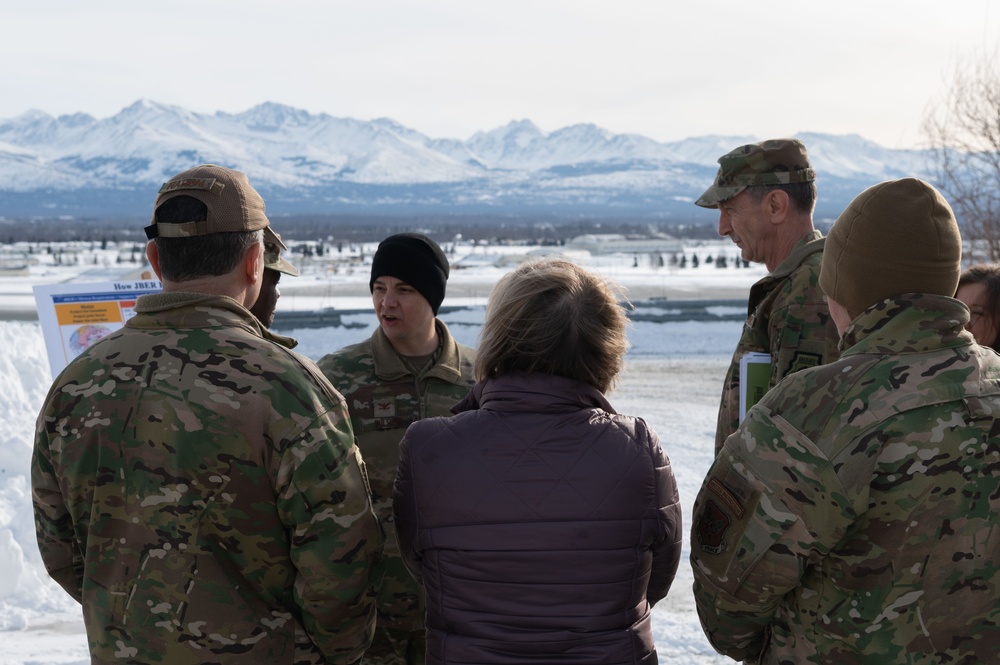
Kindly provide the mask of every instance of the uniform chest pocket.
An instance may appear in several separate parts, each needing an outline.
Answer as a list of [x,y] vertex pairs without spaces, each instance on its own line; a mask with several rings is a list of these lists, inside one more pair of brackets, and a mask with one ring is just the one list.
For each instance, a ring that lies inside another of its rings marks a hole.
[[346,398],[355,430],[360,432],[404,428],[421,418],[420,398],[413,383],[398,383],[361,388]]

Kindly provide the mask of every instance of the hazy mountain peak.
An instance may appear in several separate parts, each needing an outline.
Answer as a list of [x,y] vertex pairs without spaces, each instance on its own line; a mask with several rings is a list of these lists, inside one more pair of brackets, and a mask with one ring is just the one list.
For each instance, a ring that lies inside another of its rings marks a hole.
[[58,118],[58,122],[64,125],[72,127],[92,124],[96,121],[94,117],[85,113],[77,112],[77,113],[61,115]]
[[53,116],[43,111],[35,109],[30,109],[10,120],[4,122],[12,122],[27,123],[54,120]]
[[173,115],[184,111],[179,107],[163,104],[146,99],[140,99],[123,109],[116,117],[129,117],[159,115]]
[[232,117],[254,131],[271,132],[277,132],[284,128],[307,125],[313,121],[314,117],[306,111],[273,102],[264,102],[244,112],[236,114]]
[[[690,203],[713,178],[719,156],[758,137],[710,135],[665,144],[637,134],[617,134],[591,123],[579,123],[544,133],[531,119],[518,119],[467,139],[431,138],[388,117],[368,121],[317,114],[268,100],[240,113],[203,114],[141,98],[112,117],[96,120],[83,112],[54,117],[37,110],[0,123],[0,204],[7,214],[54,214],[136,209],[147,213],[148,201],[138,193],[157,187],[172,174],[206,161],[235,167],[247,173],[268,198],[268,207],[304,212],[437,210],[451,214],[466,210],[600,211],[613,215],[676,215],[683,220],[703,214]],[[861,189],[889,177],[927,173],[926,152],[889,150],[855,135],[839,136],[801,132],[821,183],[821,204],[840,209]]]

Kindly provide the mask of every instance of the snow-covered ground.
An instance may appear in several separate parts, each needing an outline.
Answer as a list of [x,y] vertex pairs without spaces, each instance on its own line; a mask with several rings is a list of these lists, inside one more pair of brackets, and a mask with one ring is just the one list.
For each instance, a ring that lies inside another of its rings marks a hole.
[[[38,322],[0,320],[0,473],[0,665],[82,664],[90,662],[79,606],[46,576],[35,545],[28,476],[34,421],[52,379]],[[660,435],[674,468],[685,510],[686,529],[691,523],[691,506],[712,458],[715,415],[723,374],[742,327],[738,321],[668,323],[636,323],[630,331],[631,349],[624,375],[609,399],[620,412],[643,416]],[[637,262],[635,256],[572,257],[602,272],[641,297],[745,297],[751,283],[763,273],[763,268],[733,269],[661,267]],[[654,635],[661,661],[696,665],[732,662],[716,654],[705,640],[695,613],[686,544],[681,566],[669,596],[654,609]],[[302,277],[285,279],[279,309],[308,309],[333,306],[343,309],[369,308],[367,267],[362,263],[349,270],[326,271],[308,270]],[[507,270],[484,258],[474,267],[453,270],[446,303],[471,306],[442,316],[460,342],[475,346],[490,285]],[[313,359],[372,333],[374,318],[366,312],[345,317],[354,327],[278,331],[300,339],[299,351]],[[82,271],[41,264],[16,277],[0,277],[0,319],[6,310],[22,314],[31,303],[30,284],[69,280]],[[86,279],[104,281],[124,276],[132,267],[92,266]]]

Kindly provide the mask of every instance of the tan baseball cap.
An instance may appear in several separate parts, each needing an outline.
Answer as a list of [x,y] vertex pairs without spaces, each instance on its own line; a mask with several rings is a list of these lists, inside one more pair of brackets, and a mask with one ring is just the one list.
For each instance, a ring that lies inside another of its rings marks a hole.
[[281,249],[288,250],[282,241],[280,235],[274,232],[270,227],[264,228],[264,267],[275,271],[293,276],[299,276],[301,271],[281,256]]
[[[269,221],[265,214],[265,205],[261,196],[250,184],[246,174],[225,167],[209,164],[205,164],[178,174],[162,185],[154,205],[152,224],[145,229],[148,238],[165,237],[186,237],[228,232],[247,232],[268,228]],[[181,195],[197,199],[207,206],[208,211],[206,220],[181,223],[155,223],[155,212],[164,202]],[[280,240],[275,236],[277,243],[284,247]]]

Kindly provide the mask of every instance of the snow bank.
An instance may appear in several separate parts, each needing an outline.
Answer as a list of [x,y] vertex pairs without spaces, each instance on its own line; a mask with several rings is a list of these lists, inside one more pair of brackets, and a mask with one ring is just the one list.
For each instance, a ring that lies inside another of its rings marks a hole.
[[0,630],[20,630],[43,617],[50,621],[53,614],[71,614],[79,619],[79,606],[57,585],[50,580],[44,570],[36,544],[30,496],[29,470],[35,419],[51,383],[50,371],[40,328],[37,323],[1,322],[0,327],[0,461],[0,572]]

